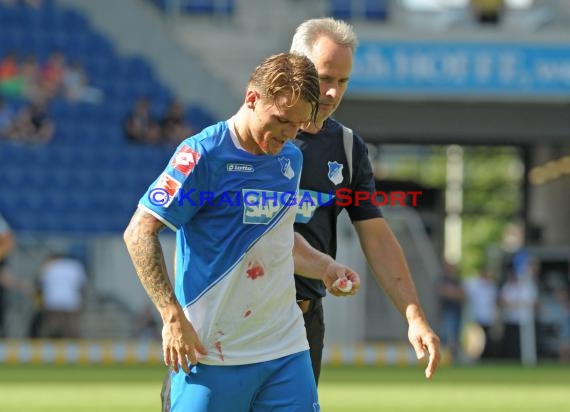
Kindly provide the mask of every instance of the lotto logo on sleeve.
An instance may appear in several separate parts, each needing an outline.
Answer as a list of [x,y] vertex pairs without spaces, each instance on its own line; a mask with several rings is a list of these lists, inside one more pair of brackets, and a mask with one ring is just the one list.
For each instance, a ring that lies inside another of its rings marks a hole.
[[185,176],[189,175],[200,159],[201,155],[187,145],[183,145],[180,149],[174,156],[171,165]]

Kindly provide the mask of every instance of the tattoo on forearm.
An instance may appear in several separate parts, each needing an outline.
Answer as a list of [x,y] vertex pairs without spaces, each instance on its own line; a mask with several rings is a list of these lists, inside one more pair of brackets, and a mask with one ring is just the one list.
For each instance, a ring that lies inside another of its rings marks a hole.
[[163,308],[175,301],[174,293],[167,272],[161,245],[158,236],[158,234],[161,228],[154,218],[141,210],[137,210],[134,215],[125,234],[125,242],[139,278],[146,291],[151,299],[158,308]]

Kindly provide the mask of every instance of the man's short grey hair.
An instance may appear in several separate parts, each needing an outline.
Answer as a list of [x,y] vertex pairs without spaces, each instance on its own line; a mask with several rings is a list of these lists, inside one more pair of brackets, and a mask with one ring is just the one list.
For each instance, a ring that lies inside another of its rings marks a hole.
[[307,20],[298,26],[293,37],[290,51],[296,53],[304,55],[311,58],[313,49],[315,43],[320,37],[325,36],[329,38],[339,45],[350,48],[353,54],[358,46],[358,40],[353,28],[351,25],[343,21],[330,18],[316,18]]

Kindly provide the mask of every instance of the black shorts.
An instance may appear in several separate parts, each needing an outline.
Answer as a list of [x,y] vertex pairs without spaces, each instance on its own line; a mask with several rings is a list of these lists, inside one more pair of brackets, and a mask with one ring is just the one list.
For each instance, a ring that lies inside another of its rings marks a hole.
[[322,303],[322,299],[317,299],[315,300],[311,300],[311,305],[308,311],[304,315],[305,326],[307,334],[307,338],[310,348],[311,361],[316,383],[318,384],[320,374],[324,341],[325,328],[324,321],[324,313]]

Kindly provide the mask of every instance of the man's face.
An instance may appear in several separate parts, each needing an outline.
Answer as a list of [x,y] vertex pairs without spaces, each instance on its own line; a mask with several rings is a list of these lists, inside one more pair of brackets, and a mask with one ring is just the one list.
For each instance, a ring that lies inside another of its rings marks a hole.
[[348,81],[351,73],[353,58],[351,50],[346,47],[340,46],[327,37],[322,36],[315,43],[310,57],[316,68],[320,79],[320,104],[317,122],[319,125],[332,115],[340,103],[348,85]]
[[[248,92],[248,106],[253,110],[250,127],[253,139],[257,145],[258,150],[258,154],[263,154],[274,155],[279,153],[287,141],[295,138],[298,131],[309,122],[312,108],[310,104],[304,100],[298,99],[295,105],[291,106],[291,99],[287,96],[282,97],[277,100],[277,105],[270,100],[261,98],[257,92]],[[249,95],[249,93],[255,93],[255,95]]]

